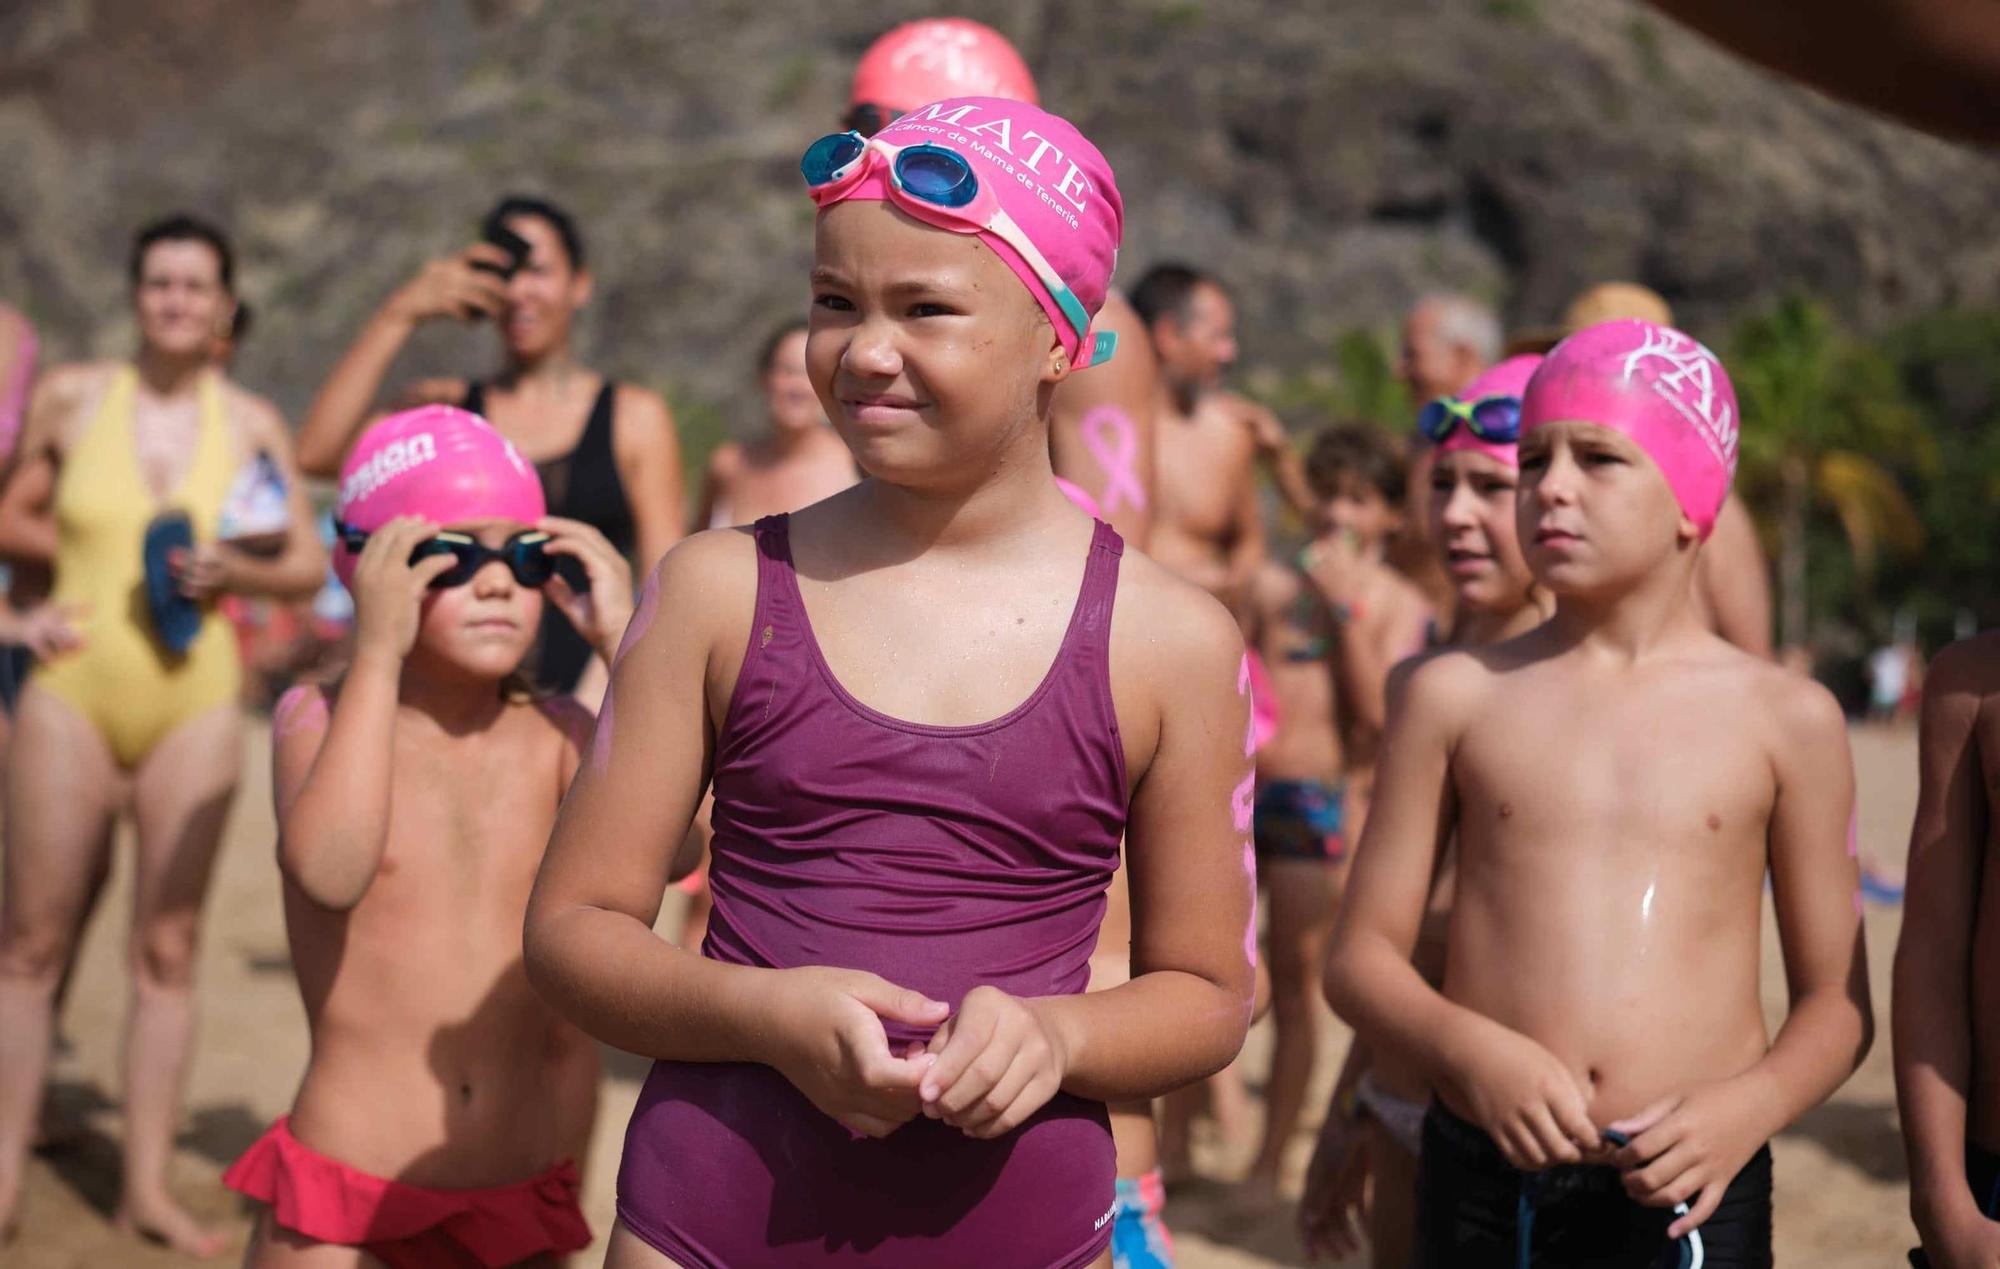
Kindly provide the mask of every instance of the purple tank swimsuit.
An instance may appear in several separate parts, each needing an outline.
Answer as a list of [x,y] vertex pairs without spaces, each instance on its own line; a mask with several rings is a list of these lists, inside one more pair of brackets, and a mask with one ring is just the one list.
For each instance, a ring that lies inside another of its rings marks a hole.
[[[1108,640],[1122,539],[1099,522],[1071,624],[1047,677],[1025,702],[1001,718],[971,727],[926,726],[888,718],[852,698],[832,676],[809,626],[792,565],[786,516],[757,523],[759,578],[753,633],[716,748],[711,874],[714,907],[702,953],[725,963],[777,968],[828,966],[865,970],[953,1005],[982,983],[1025,998],[1083,992],[1127,816],[1126,777],[1108,677]],[[806,1265],[1059,1268],[1092,1264],[1110,1243],[1115,1158],[1104,1105],[1060,1094],[1011,1135],[983,1142],[922,1116],[880,1140],[856,1136],[822,1113],[776,1071],[763,1065],[657,1062],[629,1123],[618,1185],[618,1215],[635,1234],[686,1269]],[[892,1047],[928,1037],[918,1029],[886,1024]]]

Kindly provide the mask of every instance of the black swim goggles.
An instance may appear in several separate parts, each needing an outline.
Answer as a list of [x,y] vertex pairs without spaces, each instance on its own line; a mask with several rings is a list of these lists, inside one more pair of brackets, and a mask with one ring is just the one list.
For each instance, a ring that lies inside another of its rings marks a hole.
[[[492,560],[503,561],[518,584],[535,589],[544,586],[552,576],[560,575],[579,595],[589,590],[587,570],[574,557],[552,553],[546,549],[553,537],[542,530],[525,530],[510,536],[500,547],[489,547],[470,534],[442,529],[436,535],[415,545],[407,562],[413,566],[423,560],[441,555],[453,555],[455,563],[428,583],[431,589],[447,589],[467,584]],[[347,551],[358,556],[370,535],[367,531],[336,521],[335,529]]]
[[1518,443],[1521,432],[1522,402],[1518,396],[1494,395],[1466,401],[1451,397],[1440,397],[1425,404],[1418,415],[1418,427],[1421,434],[1432,443],[1441,443],[1462,423],[1475,438],[1488,443],[1505,445]]

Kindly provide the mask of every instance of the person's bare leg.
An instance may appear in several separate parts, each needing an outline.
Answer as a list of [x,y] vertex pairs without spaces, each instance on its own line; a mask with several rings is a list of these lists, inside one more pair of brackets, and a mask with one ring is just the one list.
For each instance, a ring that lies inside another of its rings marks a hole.
[[1224,1150],[1233,1154],[1238,1148],[1248,1144],[1256,1130],[1257,1111],[1249,1090],[1241,1056],[1206,1081],[1210,1113],[1215,1122]]
[[1261,1147],[1247,1179],[1260,1196],[1275,1201],[1284,1155],[1298,1124],[1317,1053],[1318,1029],[1324,1007],[1320,992],[1320,969],[1338,898],[1333,866],[1316,861],[1268,859],[1262,865],[1268,907],[1267,960],[1271,974],[1274,1039],[1266,1096],[1266,1116]]
[[1176,1090],[1159,1099],[1158,1154],[1164,1181],[1171,1187],[1191,1180],[1194,1175],[1191,1155],[1193,1118],[1201,1106],[1204,1096],[1202,1084]]
[[1381,1124],[1369,1119],[1372,1178],[1371,1197],[1368,1214],[1368,1228],[1373,1269],[1405,1269],[1413,1255],[1418,1158],[1407,1151]]
[[21,700],[14,747],[5,771],[4,852],[0,852],[0,1242],[12,1228],[28,1150],[37,1131],[49,1067],[56,991],[74,954],[90,895],[95,851],[107,842],[121,777],[107,745],[88,721],[55,696],[29,686]]
[[265,1210],[259,1216],[243,1259],[243,1269],[383,1269],[381,1261],[357,1248],[321,1243],[276,1225],[269,1211]]
[[126,1040],[124,1187],[117,1222],[122,1229],[155,1237],[188,1254],[212,1255],[226,1242],[221,1236],[200,1226],[169,1194],[166,1181],[194,1027],[193,985],[201,909],[242,762],[241,721],[234,702],[181,724],[157,744],[138,769],[134,795],[138,835],[130,957],[134,992]]
[[[76,919],[76,938],[80,943],[96,913],[111,872],[116,814],[105,816],[100,840],[89,850],[92,863],[85,896]],[[63,1119],[52,1101],[45,1095],[33,1146],[35,1150],[60,1149],[74,1143],[82,1137],[83,1125]],[[70,955],[58,984],[51,1009],[51,1038],[53,1050],[59,1055],[65,1051],[64,1013],[76,971],[76,955]],[[120,794],[112,799],[113,807],[122,796],[123,774],[118,774]]]

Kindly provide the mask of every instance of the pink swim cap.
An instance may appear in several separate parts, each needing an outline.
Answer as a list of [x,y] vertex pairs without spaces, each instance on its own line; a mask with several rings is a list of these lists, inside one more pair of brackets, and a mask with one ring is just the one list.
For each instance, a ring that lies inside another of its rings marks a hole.
[[1010,98],[1034,104],[1039,100],[1033,78],[1018,52],[1003,36],[988,26],[963,18],[927,18],[904,23],[875,40],[856,66],[849,106],[871,104],[900,112],[940,99],[970,95]]
[[1586,328],[1558,343],[1532,378],[1524,396],[1523,433],[1555,420],[1585,420],[1626,434],[1648,454],[1663,473],[1682,508],[1706,539],[1727,495],[1737,462],[1739,419],[1734,389],[1722,364],[1704,345],[1678,330],[1637,319],[1621,319]]
[[[1123,223],[1122,202],[1111,167],[1095,146],[1067,121],[1027,102],[991,97],[966,97],[935,102],[906,113],[876,134],[871,143],[898,148],[930,143],[963,157],[981,185],[977,208],[988,190],[1092,318],[1100,311],[1116,264]],[[1018,276],[1044,310],[1074,365],[1081,367],[1091,360],[1080,352],[1082,338],[1055,297],[1019,253],[994,233],[978,229],[945,209],[899,200],[896,206],[916,217],[951,232],[974,233]],[[813,192],[821,210],[850,199],[887,200],[892,195],[888,165],[878,162],[856,183]]]
[[[1488,397],[1505,396],[1520,398],[1532,376],[1544,359],[1539,353],[1511,357],[1479,375],[1458,394],[1458,401],[1469,403]],[[1488,441],[1477,436],[1462,422],[1436,447],[1439,454],[1467,450],[1485,455],[1518,470],[1518,445]]]
[[[366,430],[352,448],[340,472],[335,518],[344,525],[369,533],[400,516],[419,516],[441,526],[469,520],[501,519],[534,524],[546,515],[545,496],[537,474],[512,445],[480,416],[450,406],[430,405],[390,415]],[[334,555],[335,571],[344,584],[351,581],[356,558],[337,537]]]

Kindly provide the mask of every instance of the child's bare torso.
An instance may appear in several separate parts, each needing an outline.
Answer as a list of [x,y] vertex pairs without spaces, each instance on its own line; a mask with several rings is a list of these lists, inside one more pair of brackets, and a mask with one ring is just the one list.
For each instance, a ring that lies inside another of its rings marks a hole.
[[[1449,998],[1536,1040],[1571,1067],[1599,1125],[1636,1113],[1663,1095],[1739,1073],[1761,1057],[1768,1042],[1759,999],[1759,942],[1769,823],[1776,793],[1766,701],[1772,670],[1717,643],[1675,661],[1615,667],[1588,664],[1575,652],[1528,660],[1487,678],[1452,757],[1450,779],[1457,798],[1458,872],[1444,991]],[[1496,648],[1492,664],[1507,664],[1508,652]]]
[[522,923],[529,893],[563,792],[569,758],[565,723],[540,706],[510,707],[492,727],[464,738],[422,733],[398,720],[388,838],[379,870],[363,900],[347,913],[325,910],[287,886],[287,927],[313,1041],[312,1056],[292,1113],[292,1129],[307,1145],[365,1171],[415,1184],[454,1188],[504,1184],[538,1174],[585,1140],[597,1073],[594,1046],[535,995],[522,968]]
[[1332,666],[1329,661],[1333,635],[1323,602],[1296,569],[1277,564],[1266,564],[1255,582],[1258,616],[1256,646],[1265,664],[1278,709],[1277,729],[1258,751],[1257,768],[1261,780],[1337,780],[1342,772],[1342,749]]

